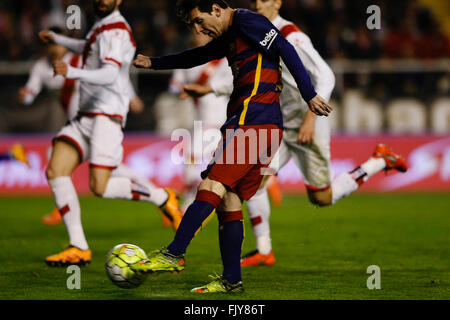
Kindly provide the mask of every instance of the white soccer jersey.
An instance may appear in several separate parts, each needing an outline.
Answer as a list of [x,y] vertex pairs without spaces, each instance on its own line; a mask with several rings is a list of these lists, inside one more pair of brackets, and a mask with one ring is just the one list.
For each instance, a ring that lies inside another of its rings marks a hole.
[[[181,92],[183,85],[191,83],[205,84],[209,84],[213,87],[220,87],[232,84],[233,78],[231,70],[226,59],[221,59],[212,61],[206,64],[189,69],[179,69],[175,70],[170,81],[170,91],[177,94]],[[195,105],[197,109],[197,120],[203,121],[205,126],[219,128],[226,120],[226,112],[228,100],[228,96],[217,96],[213,94],[209,94],[195,100]]]
[[[332,70],[315,49],[309,37],[291,22],[278,16],[272,22],[280,31],[287,40],[293,45],[297,52],[310,76],[312,82],[317,93],[327,101],[330,99],[335,83],[335,77]],[[281,109],[283,114],[283,123],[285,128],[299,128],[303,121],[308,108],[307,104],[303,100],[300,94],[296,83],[293,77],[288,70],[286,66],[282,63],[283,73],[282,71],[283,89],[280,98]]]
[[120,12],[117,10],[95,23],[91,30],[88,34],[83,55],[83,70],[96,70],[101,68],[106,64],[110,64],[119,68],[119,74],[115,80],[111,83],[104,85],[93,84],[81,79],[80,90],[80,113],[86,113],[103,114],[122,119],[124,124],[129,107],[130,96],[131,96],[129,81],[129,68],[135,53],[136,47],[130,27]]
[[[37,60],[31,69],[29,77],[25,87],[26,93],[24,103],[26,105],[32,104],[39,93],[45,88],[52,90],[61,90],[60,99],[63,109],[67,113],[68,119],[72,119],[76,114],[78,110],[79,98],[79,82],[66,79],[62,75],[54,76],[54,72],[53,67],[46,57]],[[74,67],[81,67],[81,57],[71,52],[67,52],[61,60]]]

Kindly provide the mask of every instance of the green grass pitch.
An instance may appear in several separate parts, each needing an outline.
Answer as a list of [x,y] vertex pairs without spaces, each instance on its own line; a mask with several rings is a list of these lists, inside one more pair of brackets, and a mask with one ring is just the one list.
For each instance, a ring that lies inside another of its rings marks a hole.
[[[104,264],[106,254],[114,245],[126,242],[136,244],[147,251],[159,248],[170,243],[174,234],[172,230],[162,228],[160,216],[151,204],[81,197],[82,218],[87,238],[93,252],[93,260],[90,265],[81,269],[81,290],[69,290],[65,284],[69,276],[65,268],[48,268],[43,261],[45,256],[55,253],[66,246],[68,240],[64,226],[45,226],[40,221],[41,216],[52,209],[53,200],[49,197],[0,198],[1,231],[0,235],[0,299],[212,299],[280,300],[319,299],[450,299],[450,198],[448,194],[356,194],[331,207],[318,209],[312,206],[304,196],[285,196],[282,206],[273,210],[271,218],[273,247],[277,262],[274,266],[242,269],[245,293],[240,295],[202,295],[190,293],[189,289],[209,282],[208,274],[222,272],[217,235],[217,219],[213,219],[191,243],[186,257],[187,267],[182,273],[149,275],[145,283],[138,288],[129,290],[117,288],[105,275]],[[381,270],[381,290],[369,290],[366,285],[369,265],[378,265]],[[254,249],[255,242],[247,219],[243,253]]]

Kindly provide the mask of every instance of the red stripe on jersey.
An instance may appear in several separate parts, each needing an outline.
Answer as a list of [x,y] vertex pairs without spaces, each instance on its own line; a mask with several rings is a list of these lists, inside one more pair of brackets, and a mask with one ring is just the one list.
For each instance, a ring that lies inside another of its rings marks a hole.
[[[274,83],[274,84],[278,83],[279,79],[279,73],[277,70],[271,69],[261,69],[260,83]],[[249,72],[240,78],[236,86],[238,88],[249,84],[253,84],[255,79],[256,70]]]
[[104,25],[95,29],[90,37],[87,41],[83,52],[83,65],[85,64],[91,45],[96,42],[97,36],[102,33],[102,32],[111,30],[116,29],[126,30],[128,32],[130,40],[133,46],[136,47],[136,43],[132,34],[132,32],[125,22],[118,22],[116,23],[115,23]]
[[292,24],[287,24],[289,25],[284,26],[280,31],[285,38],[291,34],[291,33],[296,32],[302,32],[296,25]]
[[239,99],[233,101],[233,103],[228,105],[227,111],[227,115],[228,117],[235,113],[235,112],[239,106],[243,104],[245,100],[249,97],[249,95],[246,95],[239,97]]
[[236,55],[240,54],[241,53],[251,47],[242,39],[241,38],[237,38],[235,42],[236,50]]
[[243,67],[249,62],[257,59],[258,55],[257,53],[245,59],[237,61],[237,68],[240,69]]
[[272,104],[278,101],[279,101],[280,92],[276,92],[270,91],[269,92],[261,93],[254,96],[252,98],[250,102],[251,103],[259,103]]
[[[70,79],[66,78],[62,87],[60,95],[60,101],[65,112],[66,112],[67,114],[70,103],[72,97],[74,92],[76,80],[74,79]],[[79,63],[80,57],[79,55],[73,55],[70,61],[70,66],[77,68]]]
[[205,65],[202,72],[199,77],[195,82],[195,83],[200,84],[202,85],[207,83],[211,75],[214,71],[216,67],[220,64],[221,60],[222,59],[217,59],[219,60],[214,60],[210,62]]
[[108,57],[105,57],[107,58],[103,58],[105,59],[103,60],[110,61],[116,64],[120,67],[123,65],[118,61],[112,58]]
[[123,120],[123,116],[118,114],[110,114],[95,112],[79,112],[78,115],[81,116],[91,117],[100,116],[105,116],[111,118],[117,118]]

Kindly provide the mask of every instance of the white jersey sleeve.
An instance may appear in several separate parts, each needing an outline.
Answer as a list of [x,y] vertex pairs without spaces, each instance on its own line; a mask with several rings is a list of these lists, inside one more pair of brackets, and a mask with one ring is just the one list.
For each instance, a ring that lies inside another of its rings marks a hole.
[[[281,32],[288,42],[293,45],[296,51],[310,76],[313,85],[317,93],[327,101],[330,99],[335,83],[335,77],[331,69],[314,47],[309,37],[292,23],[278,16],[273,23]],[[287,69],[284,63],[281,64],[283,70],[282,75],[283,85],[283,89],[280,96],[280,101],[283,118],[283,124],[285,128],[299,128],[303,122],[305,115],[309,108],[307,104],[303,101],[294,79]]]
[[[80,80],[80,113],[84,114],[89,113],[101,113],[113,117],[121,117],[124,125],[128,110],[130,98],[129,85],[129,69],[132,61],[135,54],[136,46],[130,27],[118,10],[116,10],[108,16],[98,21],[87,35],[87,42],[82,69],[74,69],[76,74]],[[75,75],[71,72],[70,76]]]
[[294,47],[305,66],[311,78],[316,91],[320,95],[325,99],[329,100],[335,84],[335,77],[331,69],[314,47],[309,37],[305,33],[299,32],[293,32],[286,38]]
[[120,68],[124,62],[128,64],[128,61],[124,61],[129,55],[127,54],[130,49],[129,46],[123,45],[130,42],[129,35],[127,31],[122,29],[113,29],[108,31],[103,32],[99,37],[99,57],[103,64],[111,64],[119,67]]
[[43,68],[38,64],[40,63],[35,63],[32,68],[27,82],[25,86],[25,90],[26,92],[24,102],[25,105],[29,105],[32,104],[37,95],[39,94],[42,89],[43,83],[42,84],[42,79],[41,75],[42,73],[40,70]]
[[100,68],[101,69],[91,70],[86,70],[69,66],[68,67],[68,71],[66,77],[69,79],[75,79],[86,82],[91,84],[100,85],[105,85],[113,83],[117,77],[119,73],[119,67],[111,65],[107,65]]
[[56,44],[61,45],[74,52],[74,53],[81,54],[83,53],[86,44],[86,40],[82,39],[76,39],[68,37],[52,32],[49,32],[54,36],[55,42]]

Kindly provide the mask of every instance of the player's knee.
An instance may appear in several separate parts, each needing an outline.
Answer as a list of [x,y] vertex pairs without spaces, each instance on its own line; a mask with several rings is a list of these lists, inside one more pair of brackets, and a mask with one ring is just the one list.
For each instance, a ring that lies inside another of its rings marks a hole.
[[209,179],[210,178],[204,178],[206,179],[202,180],[200,184],[199,183],[198,191],[203,190],[213,192],[221,197],[223,197],[226,193],[227,192],[225,186],[221,183],[217,181]]
[[328,206],[332,204],[332,198],[331,189],[329,189],[322,191],[318,191],[308,190],[308,196],[311,203],[320,207]]
[[51,165],[49,165],[46,170],[45,172],[46,174],[47,180],[51,180],[62,176],[65,176],[63,171],[58,169]]

